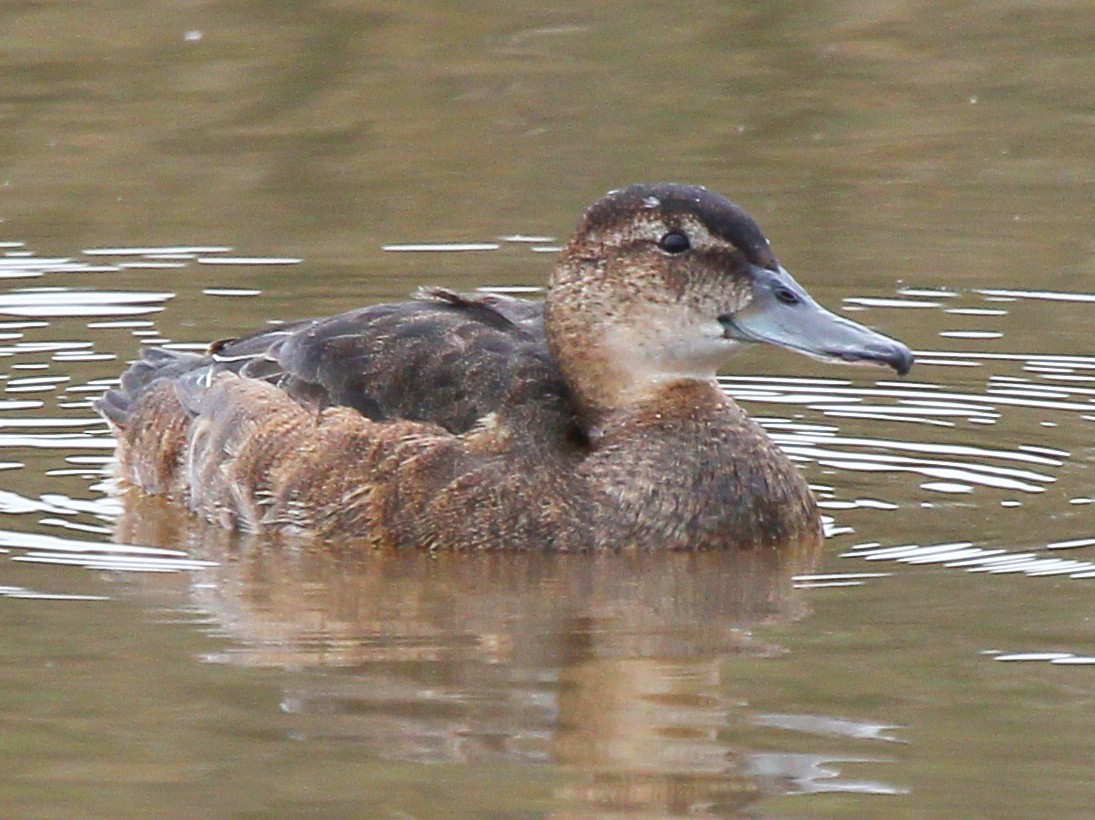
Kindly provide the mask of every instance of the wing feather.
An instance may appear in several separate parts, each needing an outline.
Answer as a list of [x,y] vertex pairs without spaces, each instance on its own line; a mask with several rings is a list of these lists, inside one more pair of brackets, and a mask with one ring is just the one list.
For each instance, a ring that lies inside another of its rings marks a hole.
[[123,426],[135,403],[154,381],[162,378],[177,379],[189,372],[209,368],[209,375],[228,371],[277,386],[302,405],[321,409],[331,406],[349,406],[373,421],[411,420],[435,424],[455,434],[464,434],[490,413],[546,431],[573,435],[573,418],[565,387],[547,349],[540,303],[491,294],[461,294],[439,288],[421,289],[413,301],[365,307],[328,318],[273,325],[243,337],[215,342],[205,356],[147,348],[122,378],[122,384],[100,399],[100,408],[116,425]]

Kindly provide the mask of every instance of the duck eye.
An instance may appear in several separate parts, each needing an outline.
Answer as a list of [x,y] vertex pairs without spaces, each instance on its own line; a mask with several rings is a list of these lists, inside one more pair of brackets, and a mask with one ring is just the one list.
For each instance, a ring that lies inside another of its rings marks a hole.
[[782,304],[791,306],[796,305],[800,302],[798,295],[788,288],[784,287],[777,287],[774,292],[776,299]]
[[677,254],[682,253],[690,249],[691,245],[690,241],[687,235],[679,231],[673,231],[663,236],[658,243],[660,248],[664,251],[671,254]]

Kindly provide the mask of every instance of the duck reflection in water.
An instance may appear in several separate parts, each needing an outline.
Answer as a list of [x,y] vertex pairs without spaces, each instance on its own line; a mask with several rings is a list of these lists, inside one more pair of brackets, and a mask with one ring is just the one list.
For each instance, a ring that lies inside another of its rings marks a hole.
[[610,193],[586,211],[555,267],[544,303],[426,288],[415,301],[364,308],[328,318],[281,325],[213,345],[205,356],[149,348],[97,406],[117,432],[117,470],[123,482],[181,504],[208,520],[246,531],[287,531],[333,538],[363,538],[384,546],[466,550],[528,549],[549,551],[734,549],[821,540],[815,500],[796,466],[715,382],[716,368],[747,343],[769,343],[828,360],[887,365],[904,375],[913,361],[906,346],[825,310],[781,267],[758,225],[737,206],[704,188],[664,184],[632,186]]
[[[805,615],[801,594],[792,588],[792,575],[811,569],[814,555],[810,546],[672,554],[648,552],[575,556],[526,552],[429,554],[418,550],[363,551],[353,545],[235,534],[139,496],[119,522],[118,538],[131,543],[172,545],[209,562],[182,591],[171,577],[155,576],[145,582],[179,589],[178,607],[207,614],[220,646],[216,662],[289,670],[279,709],[270,706],[270,728],[308,742],[349,744],[385,761],[454,764],[519,772],[526,766],[552,766],[550,775],[530,775],[520,790],[545,789],[539,801],[585,812],[640,809],[655,816],[733,812],[769,796],[799,792],[803,772],[789,767],[806,759],[831,759],[831,738],[796,737],[785,771],[773,771],[771,737],[758,749],[750,745],[759,713],[736,676],[765,674],[745,668],[785,654],[781,647],[753,633]],[[763,777],[755,774],[757,760],[768,760]]]

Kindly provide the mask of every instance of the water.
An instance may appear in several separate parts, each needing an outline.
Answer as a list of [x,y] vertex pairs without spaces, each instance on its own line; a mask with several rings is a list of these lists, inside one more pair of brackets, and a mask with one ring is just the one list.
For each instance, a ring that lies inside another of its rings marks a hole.
[[[514,4],[493,9],[353,3],[240,12],[233,4],[2,6],[4,161],[0,166],[0,488],[0,799],[11,816],[194,815],[464,816],[1083,817],[1091,815],[1095,618],[1095,352],[1088,332],[1095,315],[1092,15],[1089,4],[706,4],[658,8]],[[539,287],[581,208],[613,186],[664,179],[703,183],[737,200],[761,221],[783,263],[823,303],[911,344],[919,361],[908,378],[815,363],[781,350],[753,349],[730,366],[722,383],[801,465],[821,500],[829,537],[820,563],[792,553],[769,565],[738,556],[395,556],[232,538],[145,502],[126,512],[105,486],[111,440],[89,405],[146,343],[190,349],[271,320],[317,315],[406,294],[423,283],[527,293]]]

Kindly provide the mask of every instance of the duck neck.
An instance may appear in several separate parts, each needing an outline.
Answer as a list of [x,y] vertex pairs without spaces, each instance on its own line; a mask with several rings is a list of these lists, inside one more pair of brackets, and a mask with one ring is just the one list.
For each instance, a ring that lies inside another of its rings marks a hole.
[[694,368],[670,367],[659,354],[658,345],[661,339],[677,330],[663,326],[666,320],[658,316],[658,309],[647,310],[643,300],[623,301],[604,284],[606,277],[600,269],[588,270],[604,263],[589,261],[572,267],[563,266],[557,271],[545,301],[545,334],[554,361],[567,385],[581,424],[588,430],[602,428],[612,417],[655,403],[666,388],[679,383],[695,383],[707,390],[718,391],[714,378],[716,364],[706,362]]

